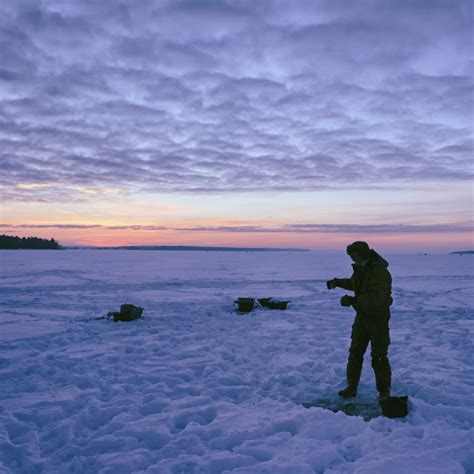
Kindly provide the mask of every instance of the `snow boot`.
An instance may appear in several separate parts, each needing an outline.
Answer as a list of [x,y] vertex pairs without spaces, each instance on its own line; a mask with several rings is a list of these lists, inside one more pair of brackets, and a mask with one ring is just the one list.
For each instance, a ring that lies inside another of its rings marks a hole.
[[348,385],[347,387],[339,391],[338,394],[341,397],[345,399],[352,398],[356,396],[357,394],[357,386],[352,386]]

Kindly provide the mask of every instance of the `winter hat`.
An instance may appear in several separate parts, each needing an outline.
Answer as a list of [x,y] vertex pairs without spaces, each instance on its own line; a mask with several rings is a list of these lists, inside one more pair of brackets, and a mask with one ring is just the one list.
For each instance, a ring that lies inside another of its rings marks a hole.
[[355,253],[359,254],[362,258],[368,258],[370,253],[370,248],[368,244],[366,242],[362,241],[356,241],[349,245],[348,245],[346,250],[348,255]]

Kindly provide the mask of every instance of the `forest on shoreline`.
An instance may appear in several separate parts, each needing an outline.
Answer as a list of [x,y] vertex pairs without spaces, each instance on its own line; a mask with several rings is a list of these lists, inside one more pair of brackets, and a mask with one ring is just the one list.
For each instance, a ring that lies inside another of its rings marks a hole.
[[51,240],[35,237],[22,237],[14,236],[0,235],[0,249],[8,249],[12,250],[23,249],[37,249],[58,250],[64,248],[54,239],[49,239]]

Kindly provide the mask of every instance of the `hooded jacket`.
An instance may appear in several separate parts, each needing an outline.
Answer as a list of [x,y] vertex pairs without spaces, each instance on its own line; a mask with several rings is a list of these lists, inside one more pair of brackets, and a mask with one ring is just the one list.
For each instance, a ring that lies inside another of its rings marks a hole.
[[373,250],[371,250],[366,264],[364,266],[353,264],[353,273],[351,277],[346,279],[336,279],[336,283],[338,287],[355,292],[355,296],[352,305],[356,312],[364,317],[390,317],[390,307],[393,301],[391,294],[391,286],[392,280],[390,272],[388,270],[388,262]]

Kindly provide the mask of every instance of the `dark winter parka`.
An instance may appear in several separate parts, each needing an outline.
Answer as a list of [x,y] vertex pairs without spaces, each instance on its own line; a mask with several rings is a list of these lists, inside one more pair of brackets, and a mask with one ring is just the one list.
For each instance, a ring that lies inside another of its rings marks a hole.
[[337,286],[355,292],[355,297],[352,306],[361,317],[365,317],[390,318],[390,306],[393,301],[391,294],[391,286],[392,280],[391,275],[387,268],[389,263],[373,250],[371,250],[368,261],[364,266],[353,264],[353,273],[351,278],[343,279],[337,279]]

